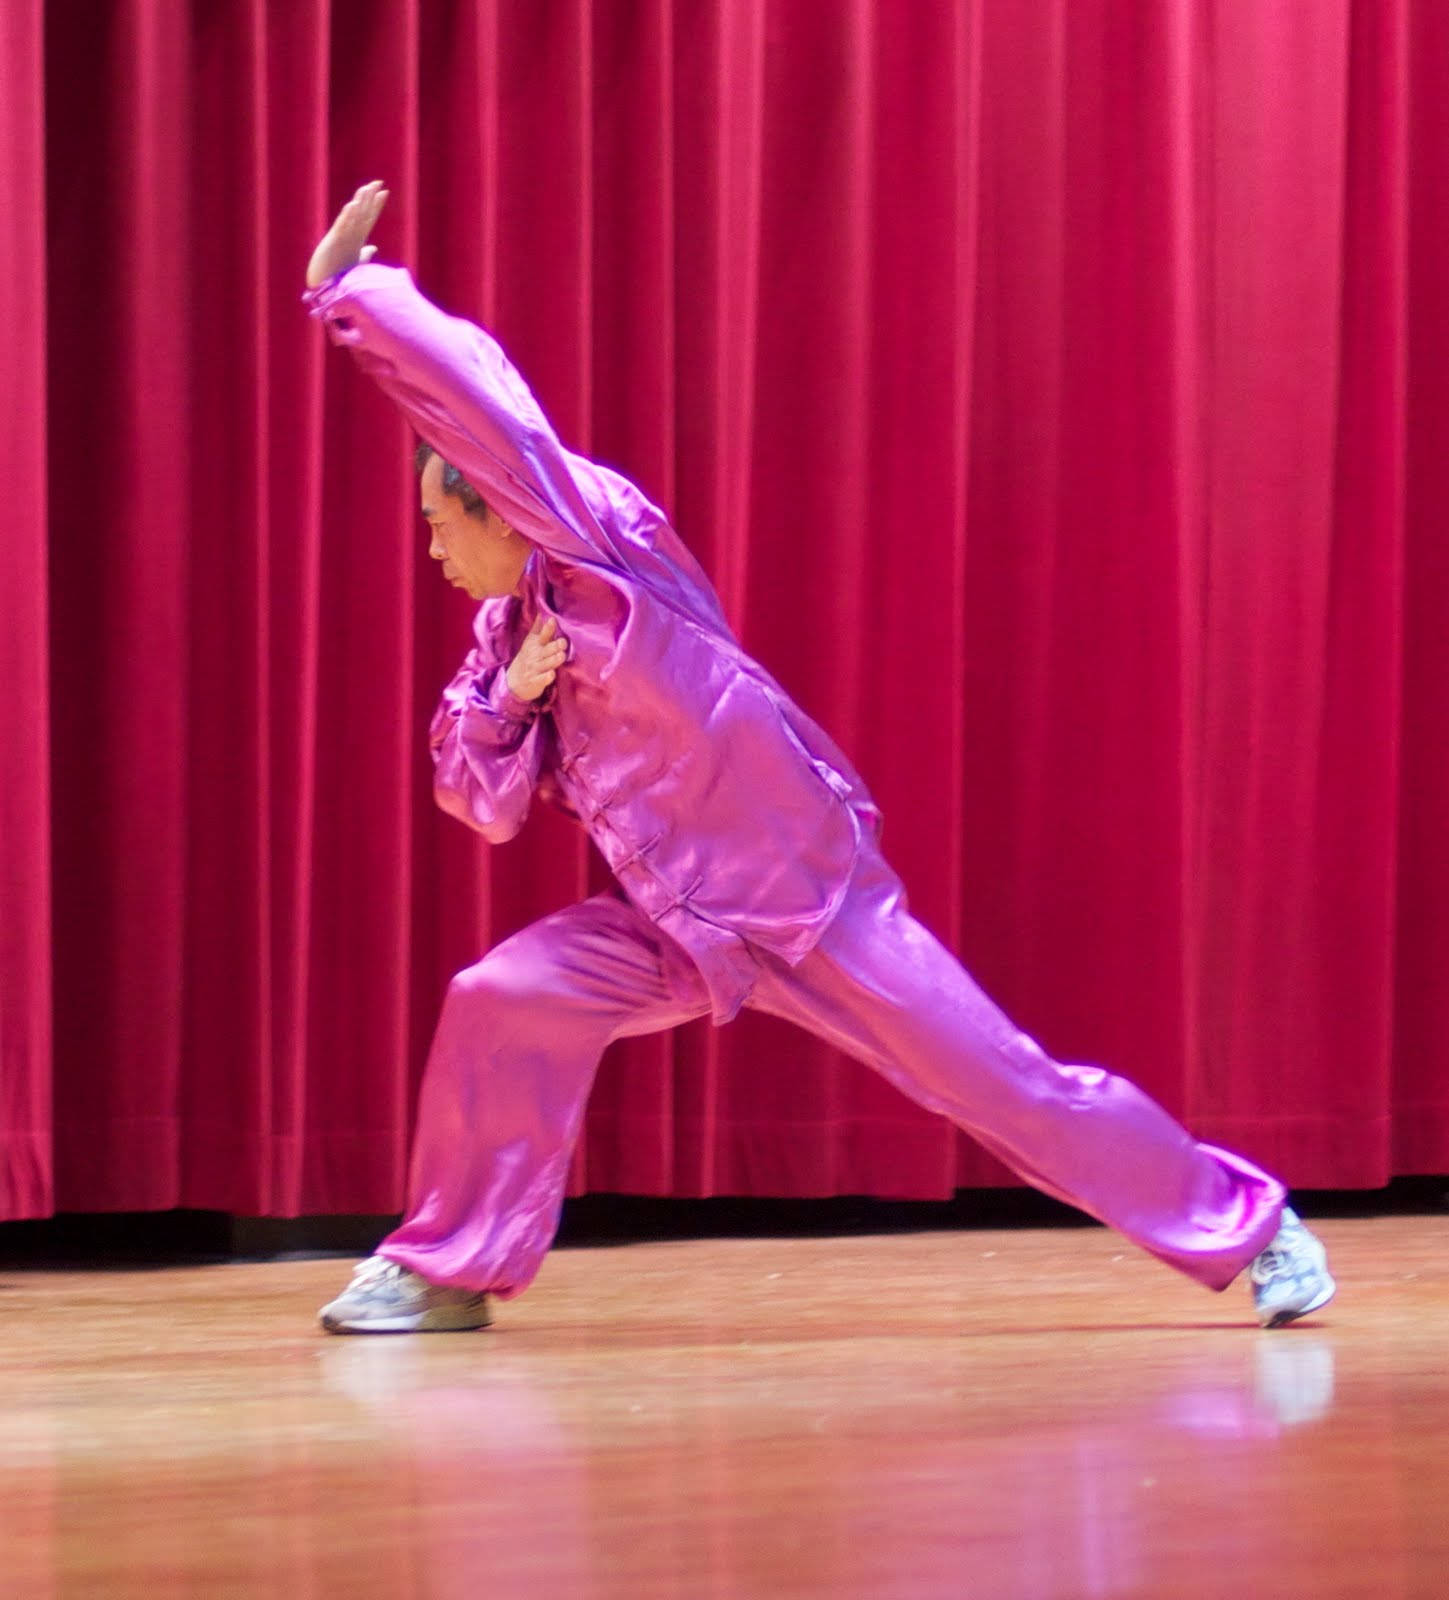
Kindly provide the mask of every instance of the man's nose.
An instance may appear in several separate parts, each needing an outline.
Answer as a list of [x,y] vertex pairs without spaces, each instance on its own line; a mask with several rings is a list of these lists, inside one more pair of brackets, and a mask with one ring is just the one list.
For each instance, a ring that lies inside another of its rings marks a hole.
[[445,559],[446,553],[438,536],[435,532],[430,539],[428,554],[432,560],[439,561]]

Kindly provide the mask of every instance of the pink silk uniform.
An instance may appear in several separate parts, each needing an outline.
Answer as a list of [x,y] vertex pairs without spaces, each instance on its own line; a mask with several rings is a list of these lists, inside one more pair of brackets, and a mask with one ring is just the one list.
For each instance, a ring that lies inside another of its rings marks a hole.
[[[1285,1197],[1282,1185],[1240,1157],[1198,1142],[1140,1090],[1100,1068],[1056,1063],[1001,1013],[945,948],[909,914],[900,882],[878,852],[879,814],[844,755],[733,638],[708,580],[659,510],[621,476],[564,449],[520,376],[489,334],[432,306],[402,270],[368,263],[308,292],[306,303],[431,444],[533,548],[518,593],[480,606],[474,647],[444,694],[430,733],[438,804],[498,844],[518,833],[535,793],[574,813],[608,862],[619,888],[545,918],[499,945],[450,984],[422,1083],[406,1217],[379,1250],[434,1282],[513,1296],[532,1281],[557,1229],[568,1166],[599,1057],[612,1039],[659,1030],[708,1013],[721,1024],[747,1005],[793,1020],[877,1069],[907,1095],[954,1121],[1034,1185],[1075,1205],[1209,1287],[1224,1288],[1275,1234]],[[554,616],[570,657],[546,697],[529,704],[507,689],[505,670],[537,615]]]

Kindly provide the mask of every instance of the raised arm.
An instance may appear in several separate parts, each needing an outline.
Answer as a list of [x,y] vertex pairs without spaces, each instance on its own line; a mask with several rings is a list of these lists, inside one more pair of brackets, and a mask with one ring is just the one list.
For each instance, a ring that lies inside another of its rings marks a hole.
[[350,348],[358,362],[400,408],[420,435],[453,464],[515,530],[567,560],[619,565],[612,532],[601,527],[570,468],[569,459],[525,382],[490,335],[466,320],[447,315],[419,293],[405,269],[370,264],[369,235],[388,197],[380,182],[360,187],[319,243],[309,265],[307,303],[335,341]]

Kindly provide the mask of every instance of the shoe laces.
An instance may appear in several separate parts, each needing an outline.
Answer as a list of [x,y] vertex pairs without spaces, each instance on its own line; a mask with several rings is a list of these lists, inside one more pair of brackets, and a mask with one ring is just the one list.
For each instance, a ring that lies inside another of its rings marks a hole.
[[1303,1227],[1297,1216],[1286,1215],[1273,1239],[1259,1254],[1252,1265],[1252,1275],[1255,1281],[1264,1282],[1282,1273],[1297,1270],[1296,1254]]
[[1253,1276],[1256,1281],[1265,1281],[1279,1274],[1288,1265],[1290,1258],[1289,1252],[1274,1242],[1263,1249],[1253,1263]]
[[379,1255],[368,1256],[353,1272],[353,1287],[362,1287],[400,1278],[405,1270],[400,1264]]

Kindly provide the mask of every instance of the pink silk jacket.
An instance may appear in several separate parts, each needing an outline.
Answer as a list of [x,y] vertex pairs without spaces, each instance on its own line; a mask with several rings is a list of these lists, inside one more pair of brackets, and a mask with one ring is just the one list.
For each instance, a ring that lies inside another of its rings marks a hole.
[[[709,987],[716,1023],[731,1019],[750,993],[756,969],[747,946],[758,946],[794,965],[816,944],[840,906],[862,847],[878,837],[880,817],[861,780],[832,741],[737,644],[706,575],[659,511],[630,481],[563,448],[521,376],[488,333],[431,305],[405,270],[367,263],[307,293],[305,302],[430,443],[534,547],[518,594],[484,602],[474,620],[477,643],[443,697],[430,732],[438,803],[497,843],[520,830],[534,792],[568,809],[583,823],[629,899],[690,955]],[[520,702],[508,689],[504,672],[538,614],[552,615],[569,643],[570,658],[544,701]]]

